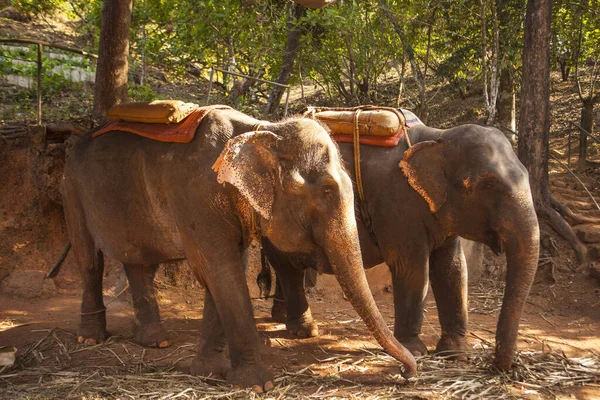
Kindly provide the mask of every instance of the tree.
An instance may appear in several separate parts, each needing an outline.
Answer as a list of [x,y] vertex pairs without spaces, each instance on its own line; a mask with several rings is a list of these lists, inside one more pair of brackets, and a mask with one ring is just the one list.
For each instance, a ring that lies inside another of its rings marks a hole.
[[[577,44],[574,53],[575,73],[574,77],[582,107],[580,121],[580,125],[583,130],[580,134],[580,142],[578,168],[582,170],[586,168],[590,165],[587,160],[587,134],[594,134],[594,106],[600,99],[600,92],[597,92],[597,82],[600,77],[600,16],[596,13],[600,8],[600,1],[596,0],[588,0],[586,3],[574,5],[583,8],[577,12],[579,18],[578,37]],[[580,75],[581,70],[586,70],[588,77],[588,82]],[[589,10],[596,10],[591,12],[585,12]]]
[[550,47],[552,12],[552,0],[529,0],[527,6],[523,54],[523,64],[519,116],[519,131],[518,154],[520,160],[528,170],[532,195],[538,216],[541,220],[545,220],[556,231],[567,240],[576,252],[580,266],[587,262],[587,249],[579,240],[563,216],[571,219],[575,218],[572,212],[553,197],[549,189],[548,168],[548,151],[550,120]]
[[[278,75],[276,82],[285,85],[289,83],[297,53],[300,46],[300,41],[303,30],[304,29],[300,21],[306,15],[306,8],[298,4],[288,3],[288,33],[283,58],[283,62]],[[280,86],[273,86],[265,110],[265,115],[273,115],[279,105],[284,92],[284,87]]]
[[[498,95],[500,83],[499,76],[500,69],[499,62],[499,54],[500,32],[498,21],[497,8],[495,0],[490,5],[491,16],[493,24],[492,29],[491,58],[490,65],[488,66],[487,53],[488,55],[487,40],[487,26],[486,22],[487,16],[488,0],[481,0],[481,11],[482,51],[482,77],[487,117],[486,123],[490,125],[495,122],[496,116]],[[488,71],[489,73],[489,87],[488,84]]]
[[103,119],[111,107],[127,100],[127,88],[130,26],[131,22],[132,0],[104,0],[102,12],[102,22],[94,94],[93,119],[97,121]]
[[[431,99],[427,99],[426,95],[427,85],[427,74],[430,67],[433,31],[438,10],[438,5],[434,2],[427,5],[428,9],[426,19],[424,37],[426,38],[425,53],[422,57],[417,57],[411,38],[415,41],[419,34],[407,35],[405,24],[399,22],[392,12],[388,3],[383,0],[378,0],[379,7],[392,25],[401,42],[403,48],[409,60],[414,80],[418,88],[418,96],[416,113],[423,122],[427,124],[429,111],[428,104]],[[400,4],[400,9],[405,5]]]
[[496,124],[501,127],[506,127],[516,132],[516,91],[515,89],[517,78],[520,68],[522,48],[522,37],[523,21],[525,2],[518,0],[496,0],[499,26],[499,53],[502,57],[500,65],[499,88],[498,96],[496,106],[497,110],[496,119]]

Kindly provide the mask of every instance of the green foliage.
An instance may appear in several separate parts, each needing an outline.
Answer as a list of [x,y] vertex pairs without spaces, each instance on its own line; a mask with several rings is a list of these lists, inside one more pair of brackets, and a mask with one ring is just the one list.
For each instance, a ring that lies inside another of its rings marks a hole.
[[[305,16],[295,23],[303,29],[300,49],[290,83],[298,83],[300,71],[318,87],[323,89],[332,105],[353,105],[361,103],[379,103],[383,84],[390,76],[391,67],[404,70],[404,77],[408,84],[414,84],[406,47],[414,51],[416,63],[422,70],[428,58],[427,75],[462,87],[482,78],[482,30],[481,0],[384,0],[407,38],[404,44],[381,9],[378,0],[339,0],[332,7],[307,11]],[[130,51],[131,76],[139,77],[142,68],[159,67],[172,80],[186,77],[191,64],[195,66],[195,73],[207,77],[211,66],[270,80],[277,79],[282,63],[288,29],[289,2],[281,0],[136,0],[133,4]],[[600,56],[600,0],[554,0],[554,15],[552,48],[554,60],[566,60],[573,67],[576,63],[582,68]],[[500,29],[500,62],[503,69],[508,69],[517,82],[520,74],[525,0],[484,0],[487,6],[485,16],[488,54],[493,33],[492,12],[497,13]],[[32,15],[60,12],[74,19],[91,52],[97,52],[101,24],[102,0],[11,0],[12,5]],[[44,89],[48,96],[57,95],[70,84],[62,75],[50,72],[56,68],[92,68],[88,61],[75,57],[52,59],[44,57]],[[13,74],[34,77],[36,72],[34,52],[0,48],[0,75]],[[270,90],[270,86],[255,84],[252,89],[252,98],[240,102],[239,107],[257,112]],[[129,96],[137,101],[158,98],[149,85],[130,85]],[[226,93],[231,90],[234,78],[219,73],[214,79],[220,81]],[[16,58],[26,61],[21,63],[12,62]]]
[[553,12],[554,16],[552,30],[553,37],[552,46],[553,59],[565,68],[579,67],[585,69],[587,61],[599,60],[600,56],[600,0],[586,0],[578,2],[563,0],[556,0],[553,4]]
[[64,7],[67,1],[63,0],[11,0],[11,5],[17,9],[26,13],[32,16],[38,16],[52,13]]
[[144,101],[159,100],[164,98],[153,91],[152,87],[148,84],[140,85],[132,84],[128,84],[128,96],[131,100],[136,101]]

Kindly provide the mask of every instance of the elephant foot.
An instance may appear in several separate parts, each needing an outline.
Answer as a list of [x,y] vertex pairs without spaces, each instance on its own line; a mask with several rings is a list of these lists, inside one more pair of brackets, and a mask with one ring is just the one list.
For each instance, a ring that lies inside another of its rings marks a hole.
[[160,321],[148,324],[134,326],[134,333],[133,337],[135,342],[143,346],[164,348],[169,346],[170,343],[167,332]]
[[109,335],[106,329],[106,323],[103,313],[100,318],[89,318],[81,321],[78,329],[77,336],[77,342],[89,345],[95,345],[103,342],[107,339]]
[[267,368],[260,364],[252,364],[244,363],[230,370],[227,374],[226,379],[227,383],[235,387],[246,388],[252,388],[253,391],[257,393],[262,393],[270,390],[274,388],[273,375]]
[[273,305],[271,311],[272,320],[275,322],[282,323],[286,323],[287,317],[286,304],[284,300],[279,300],[274,298],[273,303]]
[[307,309],[302,316],[296,319],[288,319],[286,322],[286,327],[290,334],[302,338],[315,337],[319,335],[318,326],[317,322],[313,318],[310,309]]
[[460,361],[468,361],[468,354],[472,349],[471,345],[467,342],[465,337],[460,335],[443,334],[438,343],[436,347],[436,353],[441,356],[446,356],[449,358],[454,359]]
[[198,353],[191,365],[190,372],[193,375],[209,377],[213,377],[217,379],[225,379],[230,369],[230,362],[223,353],[210,356],[201,355]]
[[418,336],[406,338],[398,338],[399,342],[410,351],[413,356],[417,357],[426,355],[428,352],[427,348],[423,342],[422,342]]
[[514,348],[510,349],[504,349],[504,351],[499,350],[498,345],[497,346],[494,359],[493,364],[499,371],[508,371],[512,366],[513,361],[515,352],[516,352]]

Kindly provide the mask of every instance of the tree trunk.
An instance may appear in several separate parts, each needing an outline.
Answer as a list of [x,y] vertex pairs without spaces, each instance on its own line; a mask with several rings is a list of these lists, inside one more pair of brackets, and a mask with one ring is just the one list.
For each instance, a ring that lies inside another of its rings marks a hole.
[[500,126],[508,128],[515,132],[516,132],[516,101],[514,81],[508,66],[506,66],[501,70],[499,89],[498,99],[496,104],[497,108],[496,122]]
[[113,106],[127,100],[128,59],[129,51],[129,40],[132,6],[132,0],[104,0],[102,12],[102,23],[94,92],[93,119],[99,121],[104,119],[108,110]]
[[515,48],[517,45],[514,35],[514,28],[515,22],[511,12],[514,5],[511,0],[496,0],[497,19],[499,26],[499,50],[498,54],[502,54],[502,60],[500,68],[498,95],[496,107],[497,110],[496,119],[498,125],[508,128],[516,133],[516,99],[514,75],[516,74],[515,61],[515,57],[510,50]]
[[[283,57],[283,62],[276,81],[281,84],[288,84],[289,82],[294,63],[300,44],[300,39],[302,34],[303,28],[298,21],[306,14],[306,8],[296,4],[288,4],[288,32],[286,44]],[[274,115],[281,101],[285,88],[278,86],[273,86],[265,110],[265,115]]]
[[399,24],[384,0],[378,0],[379,6],[392,25],[400,40],[410,63],[412,73],[419,91],[419,105],[417,111],[417,115],[423,123],[427,124],[428,114],[428,109],[425,98],[426,88],[426,82],[425,77],[426,71],[421,71],[416,61],[414,51],[411,45],[408,41],[405,33],[404,26]]
[[523,65],[520,102],[518,156],[528,171],[531,189],[536,210],[539,218],[547,221],[550,226],[570,243],[577,255],[580,265],[587,263],[587,249],[579,240],[569,225],[556,210],[552,205],[556,201],[552,196],[549,189],[548,170],[548,143],[550,123],[549,104],[550,70],[550,48],[552,9],[552,0],[529,0],[526,13],[523,55]]
[[[587,97],[582,99],[583,104],[581,112],[580,127],[590,134],[593,134],[594,124],[594,98],[590,97]],[[587,158],[587,136],[584,132],[580,132],[580,138],[579,155],[578,168],[582,170],[588,167]]]
[[481,29],[482,43],[481,66],[482,76],[483,92],[486,109],[489,107],[489,94],[488,90],[487,67],[487,38],[486,15],[486,0],[481,0]]
[[491,125],[495,122],[496,116],[496,106],[499,88],[499,74],[500,70],[499,59],[499,28],[497,12],[497,8],[494,4],[491,9],[492,11],[493,28],[492,51],[492,61],[490,75],[489,99],[487,112],[488,114],[486,124]]
[[568,80],[570,73],[571,68],[569,64],[570,60],[570,58],[569,53],[562,53],[559,59],[559,64],[561,71],[561,78],[563,82],[569,81]]

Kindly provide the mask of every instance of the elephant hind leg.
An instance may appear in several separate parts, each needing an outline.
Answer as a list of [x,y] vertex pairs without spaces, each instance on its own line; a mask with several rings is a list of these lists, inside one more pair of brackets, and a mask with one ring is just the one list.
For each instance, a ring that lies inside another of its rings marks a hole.
[[81,309],[81,318],[78,330],[78,342],[93,345],[104,341],[108,336],[106,329],[106,310],[103,302],[102,285],[104,266],[104,260],[103,253],[96,246],[92,236],[88,230],[83,209],[74,191],[69,191],[62,187],[65,218],[67,227],[72,245],[72,250],[76,260],[82,281],[83,287]]
[[458,359],[466,359],[465,352],[472,349],[466,340],[468,319],[467,286],[467,268],[465,258],[460,246],[460,239],[456,237],[447,240],[441,247],[432,252],[430,259],[430,274],[431,284],[438,309],[439,318],[442,331],[442,335],[436,347],[436,352],[454,357]]
[[106,327],[106,309],[103,302],[102,287],[102,281],[104,266],[104,258],[101,251],[91,247],[85,248],[81,248],[73,243],[74,253],[78,262],[80,273],[83,283],[83,289],[81,311],[81,318],[78,330],[78,342],[93,345],[103,342],[109,336]]
[[204,301],[204,307],[201,331],[201,338],[197,353],[191,367],[191,373],[195,375],[225,378],[230,368],[230,362],[225,356],[225,350],[227,343],[227,339],[221,322],[219,318],[215,304],[210,292],[206,289]]
[[160,320],[160,314],[155,294],[154,281],[154,277],[159,265],[157,264],[144,265],[140,264],[124,264],[124,268],[128,279],[131,291],[135,313],[134,334],[134,340],[141,345],[155,347],[166,347],[170,344],[167,333]]
[[[286,313],[286,329],[293,335],[301,338],[314,337],[319,336],[318,325],[313,318],[306,296],[304,285],[304,279],[305,271],[297,269],[290,265],[274,263],[273,265],[277,275],[277,285],[281,287],[285,299]],[[278,305],[274,300],[274,307]]]
[[273,321],[280,323],[285,323],[287,318],[287,307],[284,293],[282,288],[280,279],[276,277],[275,292],[273,298],[273,305],[271,311],[271,316]]
[[73,252],[75,256],[78,266],[83,285],[82,301],[81,308],[81,318],[78,330],[78,342],[93,345],[103,342],[108,336],[106,328],[106,309],[103,302],[102,285],[104,266],[104,258],[103,254],[100,250],[96,249],[89,234],[86,232],[71,236]]

